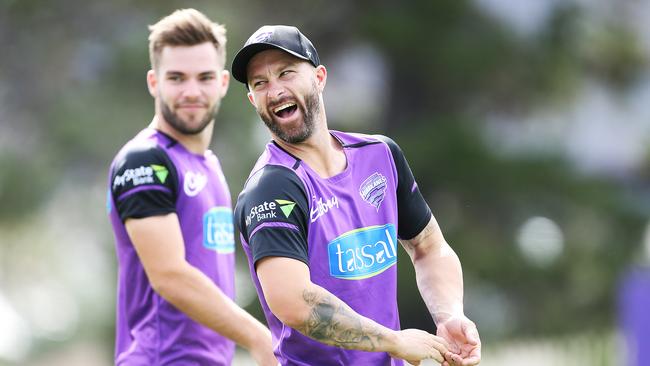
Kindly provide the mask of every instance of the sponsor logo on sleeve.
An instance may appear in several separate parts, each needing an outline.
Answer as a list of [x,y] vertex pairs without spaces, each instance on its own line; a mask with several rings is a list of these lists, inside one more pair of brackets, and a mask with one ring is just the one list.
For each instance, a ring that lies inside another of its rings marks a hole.
[[203,188],[207,185],[208,179],[206,175],[202,173],[196,173],[191,171],[187,171],[184,176],[184,182],[183,186],[185,194],[190,197],[193,197],[199,194]]
[[363,200],[375,207],[377,211],[378,211],[385,197],[385,193],[387,188],[387,179],[381,174],[376,172],[371,175],[360,185],[359,192]]
[[258,205],[253,206],[245,218],[245,222],[247,226],[251,225],[254,221],[256,223],[265,220],[274,219],[278,217],[277,209],[279,208],[283,215],[288,219],[296,204],[295,202],[281,199],[276,199],[270,202],[266,201]]
[[158,182],[163,183],[164,184],[169,172],[165,166],[153,164],[148,166],[142,166],[132,169],[127,169],[120,175],[115,177],[113,183],[113,188],[123,187],[130,183],[134,187],[145,184],[152,184],[156,183],[154,177],[158,178]]
[[235,247],[233,217],[232,210],[226,207],[214,207],[206,212],[203,217],[203,246],[208,249],[224,254],[229,253],[234,253]]
[[334,208],[339,208],[339,204],[337,196],[332,196],[331,198],[324,201],[322,197],[316,198],[314,195],[312,198],[312,206],[310,216],[310,220],[312,223],[319,219],[322,216],[326,214]]
[[165,166],[153,164],[152,163],[151,167],[159,181],[164,184],[169,173],[169,172]]
[[328,254],[330,275],[337,278],[351,280],[358,280],[376,276],[397,263],[397,251],[396,244],[397,240],[395,227],[392,223],[381,226],[371,226],[351,231],[340,236],[328,244]]

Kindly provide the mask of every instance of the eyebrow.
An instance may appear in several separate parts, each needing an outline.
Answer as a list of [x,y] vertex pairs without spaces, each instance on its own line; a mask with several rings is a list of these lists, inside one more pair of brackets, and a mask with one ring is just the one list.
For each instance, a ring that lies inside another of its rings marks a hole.
[[[175,76],[186,75],[187,73],[185,72],[173,70],[168,70],[170,71],[166,71],[165,75],[171,76]],[[212,70],[208,71],[204,71],[199,73],[198,75],[201,76],[215,75],[218,73],[215,71]]]
[[[300,60],[296,61],[287,61],[279,63],[279,65],[274,69],[277,71],[285,68],[294,66],[301,62],[303,60]],[[250,77],[250,81],[257,79],[263,79],[263,76],[262,76],[258,74]]]

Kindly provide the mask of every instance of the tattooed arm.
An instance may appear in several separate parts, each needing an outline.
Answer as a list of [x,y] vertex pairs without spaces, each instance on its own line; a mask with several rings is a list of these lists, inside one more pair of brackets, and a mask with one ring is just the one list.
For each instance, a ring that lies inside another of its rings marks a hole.
[[257,263],[257,273],[267,303],[272,311],[280,321],[305,335],[325,344],[343,348],[375,352],[388,352],[394,357],[401,358],[413,363],[430,358],[442,363],[443,355],[447,350],[444,340],[426,332],[414,329],[395,331],[385,327],[370,319],[359,314],[337,297],[325,289],[311,282],[309,268],[302,262],[294,259],[282,257],[265,257]]
[[403,246],[411,258],[415,269],[418,288],[438,328],[438,335],[443,337],[447,340],[454,355],[446,355],[451,365],[477,365],[480,361],[480,352],[481,346],[478,332],[474,323],[465,317],[463,309],[463,282],[461,265],[458,257],[445,240],[433,215],[428,224],[420,233],[410,240],[400,240]]

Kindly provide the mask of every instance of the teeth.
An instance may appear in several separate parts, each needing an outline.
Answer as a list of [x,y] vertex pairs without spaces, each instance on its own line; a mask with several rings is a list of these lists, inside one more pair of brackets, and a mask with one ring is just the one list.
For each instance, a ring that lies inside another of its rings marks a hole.
[[284,104],[279,106],[274,109],[274,113],[277,113],[282,110],[290,107],[295,106],[295,103],[286,103]]

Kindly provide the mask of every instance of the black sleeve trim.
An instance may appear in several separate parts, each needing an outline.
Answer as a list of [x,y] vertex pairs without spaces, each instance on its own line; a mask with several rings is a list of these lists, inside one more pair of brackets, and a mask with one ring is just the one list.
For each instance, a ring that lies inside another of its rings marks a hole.
[[385,136],[377,135],[376,137],[387,144],[391,152],[397,171],[398,181],[397,188],[398,212],[398,236],[402,239],[409,240],[416,236],[426,227],[432,216],[431,210],[422,195],[407,161],[402,151],[397,143],[391,139]]
[[248,180],[244,189],[239,195],[235,209],[235,222],[244,239],[249,244],[254,262],[266,256],[280,256],[293,258],[308,263],[308,249],[307,238],[309,205],[305,188],[301,180],[292,169],[277,165],[268,165],[252,175]]
[[111,176],[111,189],[115,208],[123,222],[128,218],[142,218],[176,212],[175,204],[177,197],[178,176],[175,166],[164,151],[153,142],[131,147],[115,160]]

